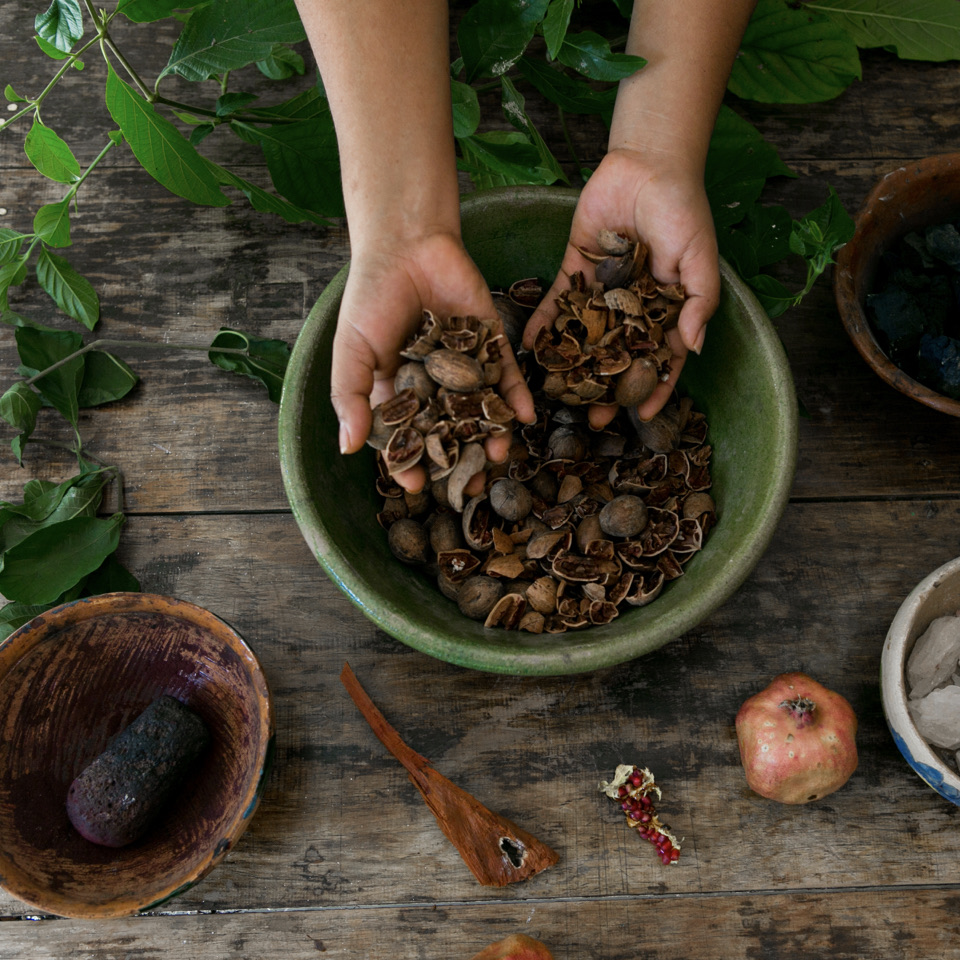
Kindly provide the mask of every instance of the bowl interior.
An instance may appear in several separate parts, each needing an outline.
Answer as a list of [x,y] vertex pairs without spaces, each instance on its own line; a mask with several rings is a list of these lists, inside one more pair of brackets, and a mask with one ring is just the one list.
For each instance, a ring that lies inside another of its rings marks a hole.
[[[558,674],[579,672],[622,662],[653,650],[690,629],[734,593],[765,550],[787,499],[795,467],[797,418],[793,383],[782,347],[762,308],[727,266],[723,264],[723,295],[701,356],[687,359],[680,386],[707,416],[714,453],[712,475],[719,520],[701,552],[653,604],[625,612],[610,624],[557,636],[491,630],[463,616],[422,573],[394,562],[375,517],[380,505],[374,489],[375,465],[371,449],[346,458],[338,454],[335,416],[329,400],[331,348],[346,271],[329,284],[305,323],[290,360],[280,411],[280,453],[287,494],[303,534],[325,571],[381,629],[418,650],[459,665],[512,674]],[[469,196],[462,206],[463,237],[469,251],[493,289],[530,275],[552,280],[562,258],[577,197],[576,191],[536,188],[507,188]]]
[[960,557],[940,567],[918,584],[900,607],[888,631],[881,657],[881,685],[882,701],[887,721],[899,749],[912,768],[932,787],[944,797],[960,806],[960,776],[948,767],[920,735],[912,721],[907,707],[908,697],[905,675],[905,666],[916,642],[935,618],[957,614],[960,609]]
[[842,322],[861,356],[887,383],[902,393],[932,408],[951,415],[960,416],[960,402],[930,389],[905,373],[886,356],[875,337],[865,311],[866,297],[873,289],[881,257],[908,233],[936,224],[960,218],[960,153],[926,158],[890,172],[873,187],[857,216],[855,236],[838,253],[834,279],[834,292]]
[[[256,804],[273,726],[269,695],[255,657],[231,628],[206,611],[181,601],[141,594],[109,594],[65,605],[30,622],[0,645],[0,715],[4,731],[0,745],[0,879],[11,894],[35,906],[68,917],[123,916],[152,906],[193,884],[223,856],[239,836]],[[111,849],[90,843],[73,830],[64,803],[72,779],[105,748],[108,742],[160,694],[171,694],[200,715],[210,729],[212,741],[198,767],[143,838],[124,848]]]

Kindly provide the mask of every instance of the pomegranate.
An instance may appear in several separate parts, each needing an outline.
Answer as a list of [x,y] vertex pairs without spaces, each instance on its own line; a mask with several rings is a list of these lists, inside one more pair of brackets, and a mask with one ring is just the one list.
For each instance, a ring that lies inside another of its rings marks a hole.
[[786,804],[802,804],[822,798],[843,786],[858,766],[855,738],[857,726],[856,715],[846,699],[801,672],[780,674],[764,690],[745,701],[738,712],[735,723],[741,758],[749,788],[762,796]]
[[474,956],[471,960],[553,960],[553,955],[543,943],[523,934],[514,934],[502,940],[492,944]]

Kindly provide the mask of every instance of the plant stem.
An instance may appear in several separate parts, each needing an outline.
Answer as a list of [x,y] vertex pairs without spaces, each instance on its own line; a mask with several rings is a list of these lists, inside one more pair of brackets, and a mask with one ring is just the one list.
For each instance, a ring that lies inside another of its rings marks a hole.
[[63,63],[38,96],[29,101],[27,105],[8,118],[0,122],[0,131],[7,128],[24,115],[38,110],[41,104],[68,70],[86,50],[97,44],[100,38],[98,34],[66,58]]
[[100,17],[97,12],[91,0],[84,0],[84,4],[98,31],[98,38],[101,43],[101,48],[106,47],[116,58],[142,95],[148,102],[152,102],[154,96],[144,83],[110,35],[108,31],[109,24],[116,12]]
[[214,351],[218,353],[249,356],[249,351],[244,348],[213,347],[209,345],[192,344],[160,343],[155,342],[104,338],[91,342],[87,344],[22,382],[29,387],[45,376],[68,363],[77,357],[99,348],[106,347],[143,347],[155,349],[161,349],[210,352]]

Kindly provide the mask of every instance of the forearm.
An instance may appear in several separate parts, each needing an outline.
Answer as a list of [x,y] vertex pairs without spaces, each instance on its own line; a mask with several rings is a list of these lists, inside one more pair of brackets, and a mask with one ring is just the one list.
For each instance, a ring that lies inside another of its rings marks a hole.
[[626,148],[662,159],[701,174],[713,126],[722,100],[730,70],[756,0],[635,0],[626,51],[645,58],[648,65],[621,83],[609,139],[609,149]]
[[448,47],[448,6],[444,0],[296,0],[328,94],[336,129],[341,161],[344,197],[353,248],[373,247],[387,231],[395,238],[416,238],[431,231],[456,233],[459,229],[459,198],[452,127]]

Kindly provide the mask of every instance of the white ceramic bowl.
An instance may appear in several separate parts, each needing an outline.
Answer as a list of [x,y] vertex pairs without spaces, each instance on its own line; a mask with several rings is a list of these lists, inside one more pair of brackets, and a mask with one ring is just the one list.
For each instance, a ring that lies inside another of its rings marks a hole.
[[956,613],[960,608],[960,558],[956,558],[935,570],[918,584],[901,605],[888,630],[881,657],[881,690],[883,706],[889,728],[898,747],[910,766],[925,782],[946,799],[960,806],[960,778],[919,735],[907,709],[907,693],[904,670],[907,659],[916,641],[935,618]]

